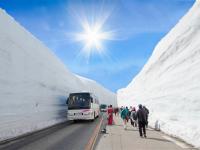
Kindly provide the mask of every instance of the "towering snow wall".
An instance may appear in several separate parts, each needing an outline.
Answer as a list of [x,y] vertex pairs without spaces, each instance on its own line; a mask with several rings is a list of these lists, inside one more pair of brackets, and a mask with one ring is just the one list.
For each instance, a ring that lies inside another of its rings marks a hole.
[[196,1],[192,8],[190,10],[179,22],[158,44],[155,48],[149,60],[141,71],[126,88],[118,90],[117,97],[119,106],[132,105],[137,106],[139,103],[144,104],[150,109],[150,124],[154,126],[154,123],[159,120],[162,130],[168,133],[179,137],[196,146],[200,146],[200,70],[200,1]]
[[90,91],[99,96],[100,102],[110,104],[117,105],[116,97],[115,94],[102,87],[94,81],[81,77],[79,77],[67,70],[65,66],[52,54],[48,48],[17,23],[16,21],[0,9],[0,140],[6,139],[43,128],[66,120],[66,115],[67,111],[65,101],[66,103],[66,98],[70,92]]

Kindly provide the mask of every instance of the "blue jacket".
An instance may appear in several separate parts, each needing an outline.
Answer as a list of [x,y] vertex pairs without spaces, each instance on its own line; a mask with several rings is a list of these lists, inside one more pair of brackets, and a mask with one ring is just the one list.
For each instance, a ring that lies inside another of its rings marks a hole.
[[129,113],[128,108],[127,110],[126,108],[122,110],[121,113],[121,118],[124,119],[128,116],[128,111]]

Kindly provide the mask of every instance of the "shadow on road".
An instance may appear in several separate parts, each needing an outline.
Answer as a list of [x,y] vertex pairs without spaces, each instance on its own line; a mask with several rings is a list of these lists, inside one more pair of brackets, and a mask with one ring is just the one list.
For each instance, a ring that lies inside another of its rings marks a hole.
[[90,120],[75,120],[74,119],[73,124],[92,124],[90,123],[95,122],[100,119],[95,119],[94,121]]
[[169,140],[158,138],[148,137],[145,139],[152,140],[153,140],[165,142],[171,142]]
[[126,131],[134,131],[135,133],[135,131],[139,132],[138,129],[126,129]]
[[113,124],[113,126],[119,126],[123,127],[123,125]]

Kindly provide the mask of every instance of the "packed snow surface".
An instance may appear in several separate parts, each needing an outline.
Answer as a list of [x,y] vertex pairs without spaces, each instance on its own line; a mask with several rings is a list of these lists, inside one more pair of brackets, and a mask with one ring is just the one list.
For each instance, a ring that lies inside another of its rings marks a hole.
[[103,87],[94,81],[76,75],[70,72],[47,47],[22,27],[12,18],[1,9],[0,10],[0,140],[4,140],[10,138],[29,132],[35,131],[54,124],[65,121],[67,112],[66,101],[67,97],[70,92],[74,92],[89,91],[94,93],[98,96],[101,103],[117,105],[116,95]]
[[150,123],[153,127],[156,121],[158,121],[162,130],[170,134],[181,138],[197,147],[200,147],[200,1],[196,1],[192,8],[189,11],[179,22],[158,44],[155,48],[150,58],[139,74],[138,74],[126,88],[118,90],[117,97],[119,106],[128,106],[132,105],[136,106],[140,103],[146,105],[150,110]]

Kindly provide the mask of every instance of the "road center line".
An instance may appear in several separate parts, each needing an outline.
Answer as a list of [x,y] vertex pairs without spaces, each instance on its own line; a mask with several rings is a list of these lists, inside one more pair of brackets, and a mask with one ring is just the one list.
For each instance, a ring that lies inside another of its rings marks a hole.
[[93,150],[94,148],[95,143],[98,136],[99,131],[101,127],[101,125],[103,121],[103,117],[102,116],[100,121],[95,128],[93,133],[87,145],[86,146],[85,150]]

